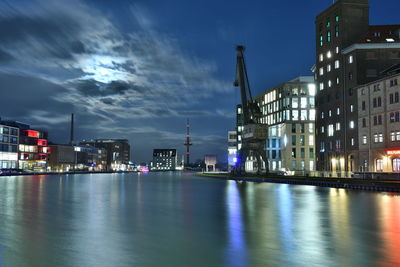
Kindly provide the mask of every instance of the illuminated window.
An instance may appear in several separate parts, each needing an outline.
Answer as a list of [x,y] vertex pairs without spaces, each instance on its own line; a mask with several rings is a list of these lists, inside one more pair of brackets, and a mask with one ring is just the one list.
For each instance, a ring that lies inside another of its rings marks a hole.
[[362,138],[362,142],[363,144],[367,144],[367,137],[365,134]]
[[314,133],[314,124],[313,123],[309,123],[309,128],[308,126],[309,133]]
[[354,110],[354,105],[350,105],[350,112],[353,112]]
[[332,83],[330,79],[328,82],[328,87],[330,88],[332,85]]
[[354,127],[354,121],[350,121],[349,126],[352,130]]
[[335,36],[338,37],[339,37],[339,25],[336,25],[335,28]]
[[351,138],[351,145],[354,146],[355,142],[354,138]]
[[315,84],[308,84],[308,92],[310,96],[315,96],[316,94],[316,88]]
[[319,57],[319,61],[322,62],[323,62],[324,57],[322,53],[321,53]]
[[330,118],[332,115],[332,114],[331,110],[329,110],[328,115]]
[[319,75],[322,76],[324,75],[324,70],[322,66],[319,70]]
[[335,60],[335,69],[339,69],[340,67],[340,61],[339,60]]
[[320,45],[322,48],[323,44],[323,36],[321,33],[320,38]]
[[327,42],[331,42],[331,31],[327,31]]
[[376,171],[383,171],[383,160],[381,159],[377,159],[376,162]]
[[340,129],[340,123],[338,123],[340,122],[336,123],[336,130],[339,131]]
[[335,21],[338,22],[339,22],[339,16],[337,14],[335,17]]
[[328,136],[333,136],[334,132],[334,126],[335,125],[331,124],[329,125],[328,126]]
[[348,63],[351,64],[353,63],[353,55],[350,55],[348,58]]
[[330,72],[331,70],[331,65],[329,63],[327,66],[327,72]]
[[316,118],[316,110],[314,109],[310,109],[309,112],[309,120],[313,120],[313,122]]
[[314,144],[314,136],[313,135],[309,135],[309,146],[313,146]]
[[327,58],[331,58],[332,56],[331,51],[328,51],[327,54]]
[[340,115],[340,108],[337,108],[337,115]]
[[302,108],[306,108],[307,106],[307,98],[306,97],[302,97],[300,100],[300,107]]
[[298,98],[292,98],[292,108],[298,108]]
[[337,77],[336,80],[336,84],[339,84],[340,82],[339,77]]
[[326,132],[324,131],[325,127],[323,125],[321,128],[321,133],[322,133]]
[[395,160],[394,158],[392,162],[393,162],[392,166],[393,164],[393,171],[396,172],[400,172],[400,158],[395,158]]
[[324,88],[324,83],[322,81],[320,84],[320,90],[323,90]]

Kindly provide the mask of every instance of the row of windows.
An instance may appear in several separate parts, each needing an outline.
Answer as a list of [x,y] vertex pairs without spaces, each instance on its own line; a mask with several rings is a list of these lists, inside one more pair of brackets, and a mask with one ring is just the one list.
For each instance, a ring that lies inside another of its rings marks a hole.
[[17,152],[17,145],[16,145],[0,144],[0,151],[3,152]]
[[[297,143],[301,146],[305,146],[305,137],[306,136],[303,135],[299,136],[299,143]],[[308,141],[309,139],[308,145],[310,146],[314,146],[314,136],[312,135],[310,135]],[[292,145],[295,146],[297,145],[296,139],[297,139],[296,135],[292,135]]]
[[[327,135],[330,137],[334,135],[335,130],[338,131],[342,130],[341,129],[341,126],[339,122],[337,122],[336,125],[332,124],[329,124],[328,126],[328,130]],[[350,121],[349,123],[349,127],[350,129],[354,129],[355,126],[354,121]],[[325,128],[323,125],[321,128],[321,133],[325,133]]]
[[[383,134],[381,133],[376,133],[373,135],[373,139],[374,143],[383,143],[384,139]],[[367,138],[366,134],[365,136],[364,134],[362,137],[362,144],[366,144],[368,143]]]
[[390,81],[390,87],[392,87],[398,85],[398,80],[397,79],[393,79],[391,80]]
[[[305,125],[306,124],[303,123],[299,124],[300,132],[301,133],[305,133]],[[314,125],[313,123],[309,123],[309,129],[308,127],[309,133],[313,133],[314,129]],[[292,124],[291,132],[294,133],[298,132],[296,131],[297,127],[295,126],[298,124]]]
[[18,129],[14,128],[12,128],[4,126],[0,126],[0,134],[5,134],[9,135],[18,136]]
[[[300,158],[305,158],[306,156],[306,152],[305,148],[301,148],[300,151]],[[297,150],[299,149],[293,148],[292,147],[292,151],[291,154],[292,158],[297,158]],[[314,148],[309,148],[309,158],[313,158],[314,156]]]
[[18,143],[18,139],[17,137],[13,137],[5,135],[1,135],[0,133],[0,142],[7,143],[17,144]]

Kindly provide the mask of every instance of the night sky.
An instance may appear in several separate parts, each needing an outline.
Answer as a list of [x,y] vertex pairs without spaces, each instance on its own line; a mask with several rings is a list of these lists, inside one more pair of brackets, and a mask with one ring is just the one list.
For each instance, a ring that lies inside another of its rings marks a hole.
[[[238,89],[232,86],[235,74],[235,44],[245,44],[249,76],[253,91],[256,95],[268,88],[301,75],[311,75],[310,70],[314,61],[314,20],[316,15],[331,4],[333,0],[277,1],[223,1],[151,0],[141,1],[115,0],[23,1],[0,1],[0,117],[4,119],[17,120],[48,130],[50,142],[68,143],[69,119],[71,111],[76,114],[76,139],[107,138],[128,138],[132,148],[133,160],[138,162],[152,159],[152,148],[177,148],[180,153],[184,150],[185,125],[186,117],[190,118],[192,127],[192,160],[201,158],[206,154],[218,154],[221,160],[226,153],[227,131],[235,128],[235,105],[240,102]],[[399,0],[371,0],[370,24],[400,24],[398,13],[400,6]]]

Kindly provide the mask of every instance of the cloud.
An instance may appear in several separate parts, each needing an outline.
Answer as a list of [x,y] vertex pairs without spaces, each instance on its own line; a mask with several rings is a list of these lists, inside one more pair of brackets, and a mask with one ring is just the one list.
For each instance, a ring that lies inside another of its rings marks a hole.
[[[154,122],[168,118],[217,116],[223,118],[230,117],[221,109],[212,106],[212,99],[231,92],[231,84],[217,77],[218,68],[215,62],[191,55],[182,48],[178,39],[165,33],[156,31],[154,25],[157,23],[143,6],[133,5],[131,9],[131,15],[137,23],[131,25],[129,33],[120,29],[111,14],[106,15],[97,9],[81,1],[76,0],[68,1],[40,0],[28,2],[7,2],[0,4],[0,31],[2,35],[0,45],[0,79],[7,79],[8,90],[12,91],[14,87],[32,97],[28,100],[12,98],[19,103],[25,103],[24,110],[15,111],[14,116],[20,118],[28,118],[36,123],[52,127],[62,123],[66,124],[69,112],[76,112],[83,122],[100,121],[88,127],[83,126],[87,134],[94,131],[108,133],[107,128],[124,135],[155,134],[161,138],[181,142],[181,137],[164,128],[142,127],[140,133],[133,125],[121,129],[121,121],[131,121],[144,125],[150,120]],[[32,80],[37,91],[33,91],[31,84]],[[18,79],[15,85],[12,79]],[[12,112],[5,114],[12,117]]]

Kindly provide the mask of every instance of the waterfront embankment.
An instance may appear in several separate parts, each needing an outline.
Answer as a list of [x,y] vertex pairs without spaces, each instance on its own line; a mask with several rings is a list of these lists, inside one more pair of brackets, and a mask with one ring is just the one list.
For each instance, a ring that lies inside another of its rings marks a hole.
[[400,181],[394,180],[361,179],[357,178],[337,178],[315,177],[305,177],[283,176],[276,177],[268,176],[247,175],[243,176],[236,175],[232,175],[228,173],[196,173],[197,176],[208,178],[231,180],[239,182],[251,182],[262,183],[260,182],[273,183],[291,184],[302,185],[307,185],[324,187],[337,188],[372,191],[383,192],[400,192]]

